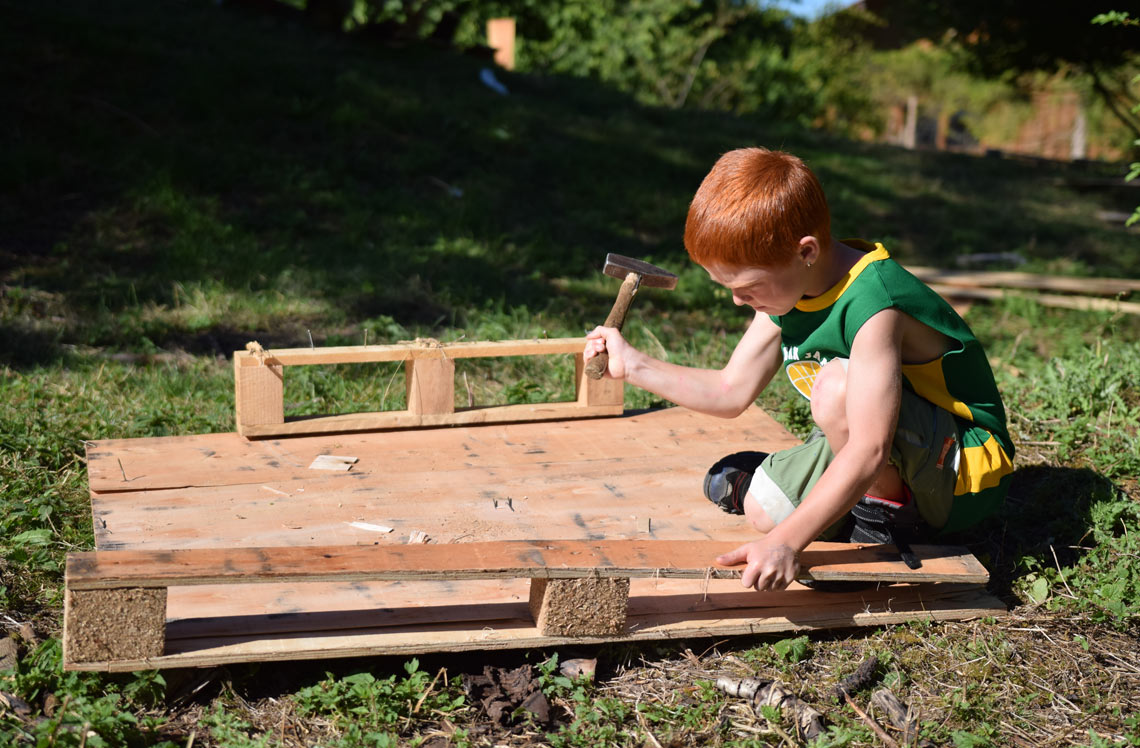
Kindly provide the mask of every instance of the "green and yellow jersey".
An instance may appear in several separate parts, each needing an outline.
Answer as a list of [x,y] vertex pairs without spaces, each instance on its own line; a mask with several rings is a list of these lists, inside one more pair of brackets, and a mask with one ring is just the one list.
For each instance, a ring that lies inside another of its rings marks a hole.
[[882,245],[847,239],[844,243],[867,252],[839,282],[821,296],[801,300],[790,313],[772,319],[781,329],[784,367],[794,387],[809,400],[817,371],[832,358],[849,358],[855,336],[864,323],[883,309],[895,308],[955,341],[955,345],[939,358],[925,363],[902,365],[903,387],[957,417],[960,447],[953,511],[943,531],[957,530],[996,510],[1003,500],[1013,468],[1014,447],[1007,430],[1006,415],[987,357],[972,331],[947,302],[893,260]]

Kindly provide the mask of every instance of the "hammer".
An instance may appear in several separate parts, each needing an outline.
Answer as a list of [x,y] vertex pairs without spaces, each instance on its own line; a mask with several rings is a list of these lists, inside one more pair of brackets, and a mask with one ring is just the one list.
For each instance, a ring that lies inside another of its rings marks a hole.
[[[674,289],[677,283],[677,276],[659,267],[636,259],[610,253],[607,257],[603,271],[606,275],[623,279],[617,298],[603,326],[616,328],[620,331],[624,323],[631,302],[640,285],[668,289]],[[586,374],[592,379],[600,379],[608,367],[608,352],[601,351],[586,364]]]

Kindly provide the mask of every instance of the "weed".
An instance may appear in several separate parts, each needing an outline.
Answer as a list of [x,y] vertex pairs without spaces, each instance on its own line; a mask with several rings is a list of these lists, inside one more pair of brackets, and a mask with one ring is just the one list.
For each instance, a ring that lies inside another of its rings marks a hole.
[[413,659],[404,665],[405,677],[393,675],[381,679],[365,671],[339,677],[330,674],[317,684],[299,690],[293,697],[301,716],[321,716],[331,720],[334,728],[341,731],[340,744],[346,746],[356,745],[395,746],[398,740],[397,724],[418,714],[450,714],[463,707],[465,700],[457,681],[438,683],[440,676],[434,678],[420,669],[418,660]]
[[810,655],[810,639],[805,635],[799,637],[782,639],[773,644],[772,648],[777,655],[783,660],[790,663],[797,663],[807,659]]
[[[0,744],[15,745],[30,743],[35,745],[112,747],[141,742],[163,746],[172,745],[158,740],[158,731],[165,720],[148,717],[141,718],[127,707],[153,704],[162,697],[165,681],[154,671],[113,679],[90,673],[63,672],[60,641],[50,638],[20,661],[14,669],[0,674],[1,690],[10,692],[31,703],[44,705],[25,722],[9,710],[0,711]],[[49,694],[56,705],[49,711],[47,704]]]

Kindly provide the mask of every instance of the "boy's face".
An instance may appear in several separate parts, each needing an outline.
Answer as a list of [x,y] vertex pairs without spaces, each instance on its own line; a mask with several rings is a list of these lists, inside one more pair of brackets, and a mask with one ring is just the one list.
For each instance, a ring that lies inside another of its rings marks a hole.
[[807,267],[797,256],[786,265],[775,267],[739,266],[714,263],[703,266],[713,281],[727,288],[732,294],[734,303],[740,306],[748,306],[758,312],[774,316],[786,315],[804,297],[808,281]]

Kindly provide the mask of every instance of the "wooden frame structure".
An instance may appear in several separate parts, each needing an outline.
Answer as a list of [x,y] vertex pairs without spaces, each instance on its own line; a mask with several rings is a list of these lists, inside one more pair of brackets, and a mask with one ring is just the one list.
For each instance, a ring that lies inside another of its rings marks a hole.
[[[797,583],[776,594],[742,590],[736,569],[717,568],[711,560],[756,536],[741,517],[726,514],[700,494],[706,468],[727,453],[755,449],[777,452],[800,442],[755,405],[733,421],[675,408],[623,413],[621,383],[585,377],[581,339],[439,344],[430,340],[401,345],[243,352],[234,355],[237,432],[88,442],[87,459],[96,551],[68,555],[65,589],[64,664],[67,669],[119,671],[259,661],[559,646],[587,641],[649,641],[999,615],[1005,607],[980,587],[988,575],[961,549],[916,546],[923,568],[909,570],[890,548],[815,544],[801,555],[804,579],[872,580],[872,587],[825,593]],[[284,420],[282,374],[285,366],[404,361],[410,406],[403,411]],[[576,356],[577,396],[574,402],[454,409],[454,359],[549,354]]]
[[[394,345],[286,349],[266,351],[251,343],[252,350],[234,352],[235,392],[235,420],[238,433],[250,438],[435,426],[565,419],[620,415],[623,410],[623,383],[609,379],[595,380],[583,376],[583,338],[562,338],[445,344],[430,340]],[[283,381],[285,366],[388,362],[404,361],[407,401],[406,410],[294,418],[287,421],[284,416]],[[568,354],[576,355],[576,400],[570,402],[455,408],[455,359],[545,355]]]

